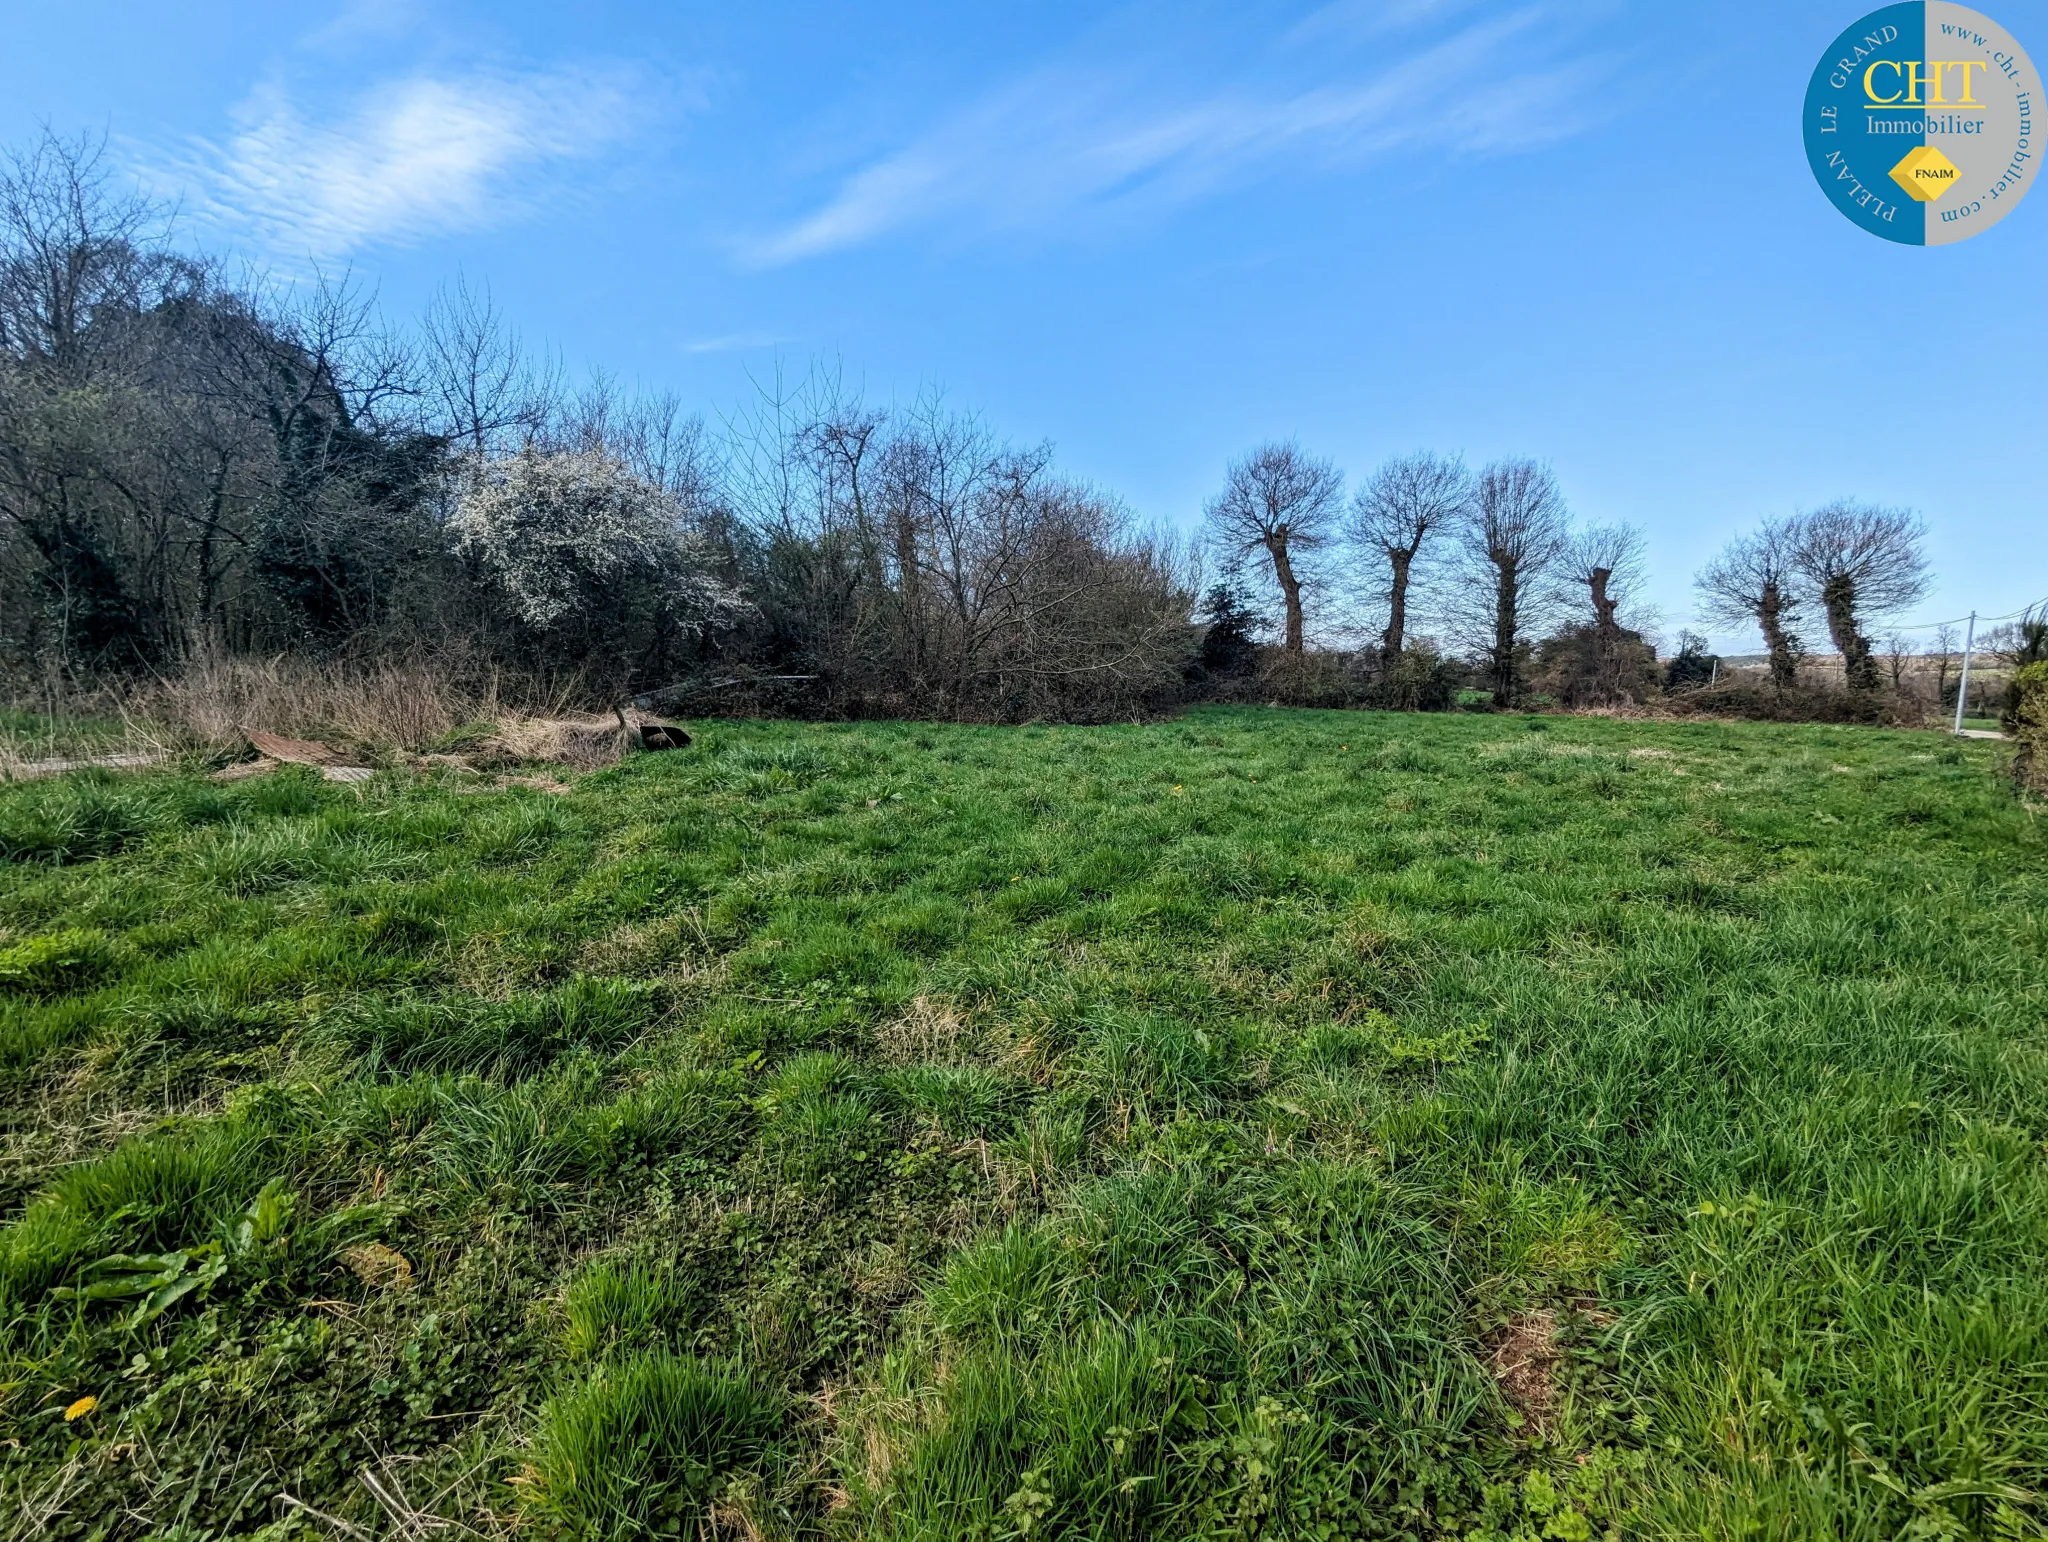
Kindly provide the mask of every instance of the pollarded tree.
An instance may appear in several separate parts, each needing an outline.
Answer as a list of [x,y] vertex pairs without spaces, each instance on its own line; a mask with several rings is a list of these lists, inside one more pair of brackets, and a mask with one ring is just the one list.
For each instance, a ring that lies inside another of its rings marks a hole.
[[1472,479],[1462,459],[1423,451],[1391,459],[1382,465],[1354,498],[1346,535],[1372,562],[1386,561],[1388,620],[1383,636],[1383,651],[1389,659],[1400,656],[1404,645],[1413,566],[1430,535],[1451,527],[1468,513],[1473,495]]
[[1582,592],[1590,607],[1590,629],[1587,634],[1589,672],[1582,693],[1585,701],[1602,704],[1633,701],[1639,693],[1637,677],[1645,673],[1640,657],[1636,658],[1628,680],[1624,680],[1623,656],[1626,649],[1640,656],[1645,650],[1639,633],[1627,629],[1618,617],[1623,606],[1633,606],[1647,575],[1643,533],[1631,524],[1589,525],[1570,540],[1562,561],[1562,576],[1575,598]]
[[1933,666],[1935,674],[1934,705],[1938,709],[1947,703],[1947,682],[1957,663],[1960,634],[1954,623],[1944,622],[1936,625],[1924,655]]
[[1267,444],[1231,465],[1224,490],[1205,507],[1211,538],[1231,565],[1257,548],[1266,552],[1283,601],[1285,617],[1284,648],[1297,656],[1304,650],[1303,573],[1299,559],[1325,545],[1332,535],[1340,504],[1342,478],[1333,463],[1307,455],[1293,442]]
[[1707,618],[1728,625],[1754,621],[1766,642],[1772,683],[1781,691],[1794,685],[1803,645],[1794,630],[1802,608],[1795,567],[1800,528],[1796,520],[1769,521],[1753,534],[1738,538],[1696,576],[1695,583],[1702,596]]
[[1870,622],[1896,613],[1920,600],[1930,588],[1930,577],[1921,545],[1925,528],[1911,511],[1882,508],[1843,500],[1803,516],[1799,522],[1792,560],[1801,579],[1822,607],[1832,639],[1842,655],[1846,682],[1851,690],[1877,691],[1882,678],[1864,627]]
[[1512,706],[1523,694],[1522,656],[1527,647],[1525,634],[1569,545],[1566,504],[1550,470],[1532,459],[1496,461],[1481,472],[1462,532],[1471,601],[1483,617],[1480,645],[1496,706]]

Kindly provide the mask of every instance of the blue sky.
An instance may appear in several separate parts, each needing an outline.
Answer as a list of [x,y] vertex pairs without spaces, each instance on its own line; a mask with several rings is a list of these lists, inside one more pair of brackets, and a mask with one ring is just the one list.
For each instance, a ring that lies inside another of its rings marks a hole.
[[[1188,524],[1232,456],[1265,437],[1294,435],[1359,478],[1385,455],[1419,446],[1551,459],[1578,515],[1644,525],[1667,630],[1691,618],[1690,574],[1730,534],[1758,517],[1848,494],[1921,510],[1941,583],[1917,616],[2007,611],[2048,594],[2047,193],[1978,239],[1938,250],[1893,246],[1858,231],[1812,185],[1799,140],[1799,106],[1814,61],[1868,0],[1482,4],[1445,0],[1106,5],[439,3],[109,5],[3,2],[0,135],[104,130],[120,163],[180,200],[187,239],[289,272],[348,266],[402,316],[458,272],[485,283],[530,340],[689,400],[715,419],[775,369],[829,359],[884,401],[936,384],[1019,440],[1052,440],[1063,468],[1120,492],[1143,516]],[[1990,12],[2048,61],[2048,11],[2036,0],[1994,0]]]

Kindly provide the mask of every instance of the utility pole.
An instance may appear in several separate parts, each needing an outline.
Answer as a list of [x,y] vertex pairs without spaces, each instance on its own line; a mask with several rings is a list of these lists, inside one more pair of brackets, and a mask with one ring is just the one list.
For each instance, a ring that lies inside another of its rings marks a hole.
[[1962,662],[1953,732],[1957,735],[1962,734],[1969,679],[1971,657],[1974,641],[1975,611],[1969,615],[1964,654]]

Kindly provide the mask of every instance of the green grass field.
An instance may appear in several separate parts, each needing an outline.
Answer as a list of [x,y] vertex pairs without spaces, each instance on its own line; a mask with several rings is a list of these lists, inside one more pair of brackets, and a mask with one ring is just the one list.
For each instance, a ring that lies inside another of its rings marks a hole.
[[559,794],[389,773],[355,788],[292,772],[230,785],[169,773],[42,782],[0,790],[0,1215],[0,1535],[24,1538],[403,1537],[493,1535],[919,1538],[2025,1538],[2048,1519],[2048,827],[1992,772],[2002,747],[1929,733],[1576,719],[1211,710],[1143,728],[712,723],[688,752],[641,756]]

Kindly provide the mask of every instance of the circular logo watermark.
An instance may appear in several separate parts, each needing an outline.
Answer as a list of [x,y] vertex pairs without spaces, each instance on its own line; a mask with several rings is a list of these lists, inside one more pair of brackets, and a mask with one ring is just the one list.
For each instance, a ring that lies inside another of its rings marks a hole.
[[1948,244],[1980,234],[2013,210],[2032,182],[2041,151],[2041,81],[2028,56],[2008,32],[1975,10],[1943,0],[1914,0],[1873,11],[1840,34],[1814,70],[1804,106],[1804,140],[1814,175],[1837,209],[1864,229],[1892,241],[1919,245]]

